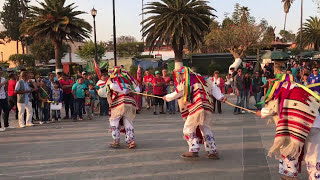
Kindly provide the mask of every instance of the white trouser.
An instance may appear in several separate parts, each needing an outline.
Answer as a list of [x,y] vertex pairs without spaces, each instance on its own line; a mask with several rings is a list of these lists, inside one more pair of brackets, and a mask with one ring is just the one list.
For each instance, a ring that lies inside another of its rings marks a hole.
[[26,119],[26,124],[28,125],[32,124],[32,117],[33,113],[32,104],[31,102],[26,103],[28,104],[22,103],[17,103],[18,110],[19,112],[18,116],[19,122],[20,127],[25,125],[24,119],[24,115],[25,109],[27,114]]
[[[304,145],[304,156],[303,160],[305,161],[309,175],[309,180],[320,180],[320,129],[318,128],[311,128],[311,130],[306,141]],[[298,160],[289,157],[285,157],[285,158],[280,159],[279,168],[279,173],[286,176],[293,177],[297,177],[298,173]]]
[[[134,138],[134,128],[132,123],[125,117],[123,117],[123,122],[126,133],[126,137],[125,139],[127,144],[131,144],[130,143],[135,141]],[[119,124],[121,118],[117,118],[115,119],[110,119],[110,125],[112,133],[112,137],[115,141],[120,142],[120,132],[121,128]]]
[[[199,138],[196,135],[196,129],[198,125],[198,124],[189,119],[189,116],[185,122],[183,132],[189,146],[189,152],[199,152],[200,148],[199,142]],[[204,141],[204,146],[206,151],[211,154],[217,153],[217,150],[214,137],[211,129],[210,126],[206,125],[199,125]]]

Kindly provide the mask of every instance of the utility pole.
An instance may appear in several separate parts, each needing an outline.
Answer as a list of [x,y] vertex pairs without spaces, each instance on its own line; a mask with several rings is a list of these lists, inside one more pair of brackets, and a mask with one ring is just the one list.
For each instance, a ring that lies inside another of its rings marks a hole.
[[301,53],[303,51],[303,47],[301,46],[303,46],[302,39],[302,33],[303,19],[303,0],[301,0],[301,12],[300,27],[300,46],[299,44]]
[[114,45],[114,65],[116,68],[117,64],[117,54],[116,43],[117,45],[116,40],[116,29],[115,14],[115,0],[113,0],[113,39],[114,43],[113,41]]

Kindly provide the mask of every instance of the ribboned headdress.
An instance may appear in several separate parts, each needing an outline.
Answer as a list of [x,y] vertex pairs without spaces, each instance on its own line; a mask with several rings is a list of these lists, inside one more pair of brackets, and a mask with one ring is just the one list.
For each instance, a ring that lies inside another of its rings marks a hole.
[[[120,68],[122,67],[116,67],[111,71],[109,72],[110,76],[110,78],[108,80],[107,84],[110,84],[111,82],[116,83],[118,84],[122,91],[123,89],[129,89],[135,91],[135,88],[137,84],[135,81],[135,79],[129,74],[130,73],[124,70]],[[127,87],[128,84],[131,87]]]
[[[205,79],[201,76],[192,71],[189,67],[184,66],[177,72],[180,74],[184,74],[184,83],[185,81],[184,87],[184,91],[183,100],[186,104],[186,102],[191,102],[193,98],[192,99],[193,89],[193,85],[198,82],[200,83],[204,92],[204,98],[208,99],[210,103],[212,103],[212,99],[208,92],[207,91]],[[178,84],[176,76],[175,78],[175,73],[173,73],[175,85],[177,86]],[[176,89],[177,91],[177,88]]]

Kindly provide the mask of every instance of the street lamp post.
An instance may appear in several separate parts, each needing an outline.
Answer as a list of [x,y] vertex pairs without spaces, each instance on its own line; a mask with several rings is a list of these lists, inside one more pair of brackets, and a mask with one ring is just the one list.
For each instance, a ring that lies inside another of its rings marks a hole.
[[113,0],[113,39],[114,43],[113,41],[114,45],[114,66],[117,66],[117,54],[116,43],[117,45],[116,40],[116,31],[115,16],[115,0]]
[[97,48],[96,33],[96,25],[95,18],[97,14],[97,10],[93,8],[91,11],[91,15],[93,16],[94,30],[94,37],[95,51],[95,60],[96,62],[98,58],[97,57]]

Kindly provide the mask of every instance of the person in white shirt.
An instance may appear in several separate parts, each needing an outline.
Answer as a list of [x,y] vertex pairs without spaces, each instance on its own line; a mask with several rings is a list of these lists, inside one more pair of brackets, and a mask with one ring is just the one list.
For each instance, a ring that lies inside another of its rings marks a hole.
[[[222,93],[224,93],[224,80],[220,77],[219,76],[219,71],[215,71],[214,74],[214,75],[211,79],[211,80],[213,83],[214,84],[219,88]],[[213,102],[214,106],[214,113],[215,111],[216,104],[217,104],[218,112],[220,115],[222,112],[221,105],[221,101],[218,100],[214,98]]]
[[[8,113],[8,104],[7,95],[5,91],[5,86],[7,83],[6,79],[3,76],[2,78],[3,72],[1,66],[0,69],[0,118],[3,110],[4,115]],[[0,132],[6,131],[4,130],[7,128],[14,128],[11,126],[9,126],[9,122],[7,118],[3,118],[4,120],[4,126],[2,129],[1,122],[1,118],[0,121]]]
[[107,98],[108,92],[106,82],[107,84],[107,78],[108,80],[107,74],[102,74],[100,79],[96,84],[96,89],[97,93],[99,96],[100,112],[100,116],[108,115],[109,113],[109,106]]

